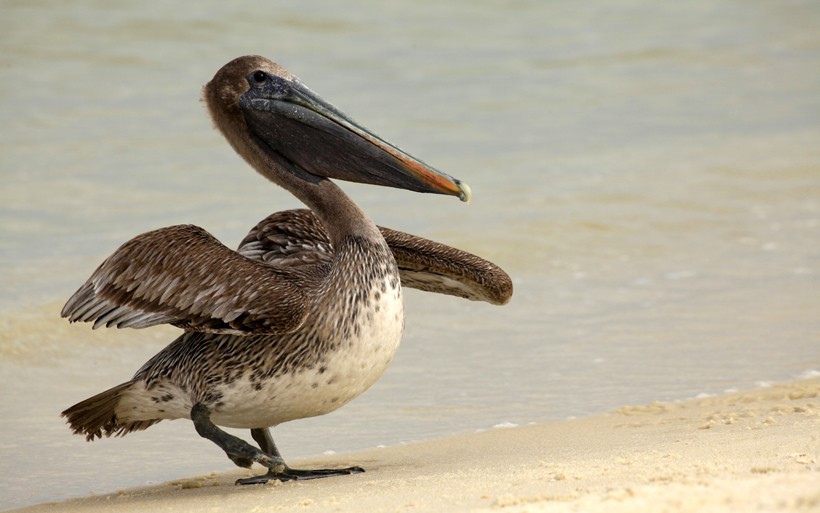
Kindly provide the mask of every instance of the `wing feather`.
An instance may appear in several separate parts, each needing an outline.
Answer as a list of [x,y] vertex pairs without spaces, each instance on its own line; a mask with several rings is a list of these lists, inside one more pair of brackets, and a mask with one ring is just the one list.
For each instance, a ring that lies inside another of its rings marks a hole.
[[498,305],[506,304],[512,296],[513,286],[510,277],[498,266],[473,254],[427,239],[389,228],[379,227],[393,254],[399,268],[402,286],[413,288],[429,292],[451,295],[477,301],[484,301]]
[[190,225],[179,225],[145,233],[125,243],[98,267],[89,279],[68,301],[61,313],[71,321],[94,322],[94,327],[142,328],[159,324],[168,323],[190,330],[235,333],[265,333],[278,334],[292,332],[302,324],[305,314],[305,294],[296,275],[291,271],[248,258],[227,248],[202,228]]

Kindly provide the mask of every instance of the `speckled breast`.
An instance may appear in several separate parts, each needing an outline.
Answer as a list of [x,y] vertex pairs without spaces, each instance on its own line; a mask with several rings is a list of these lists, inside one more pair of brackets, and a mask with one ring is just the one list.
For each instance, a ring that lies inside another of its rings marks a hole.
[[216,424],[232,427],[249,428],[276,425],[290,420],[320,415],[333,411],[364,392],[383,374],[399,346],[403,331],[404,319],[401,285],[396,265],[385,243],[354,241],[350,247],[338,250],[340,257],[335,263],[302,328],[289,343],[280,342],[283,347],[287,346],[292,361],[266,379],[254,379],[252,372],[221,390],[221,408],[216,408],[212,417]]

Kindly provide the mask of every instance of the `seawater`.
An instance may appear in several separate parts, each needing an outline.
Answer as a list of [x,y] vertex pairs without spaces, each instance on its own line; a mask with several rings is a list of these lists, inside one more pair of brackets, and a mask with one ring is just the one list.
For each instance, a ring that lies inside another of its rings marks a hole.
[[294,422],[275,429],[276,442],[289,459],[466,433],[506,423],[548,422],[656,400],[675,400],[795,378],[820,367],[820,86],[820,3],[806,1],[583,2],[562,1],[383,3],[361,0],[341,4],[292,2],[201,2],[196,10],[160,2],[4,2],[0,19],[0,174],[0,392],[1,510],[233,468],[219,449],[197,436],[188,421],[165,422],[129,437],[88,443],[70,433],[58,414],[63,408],[122,381],[179,333],[166,327],[140,331],[92,330],[59,319],[61,304],[120,243],[143,231],[178,223],[197,223],[233,247],[250,227],[272,211],[300,205],[246,167],[212,128],[199,97],[200,88],[223,63],[238,55],[257,52],[280,62],[321,95],[382,136],[472,186],[475,200],[468,207],[451,198],[349,184],[342,185],[378,223],[444,242],[491,259],[510,272],[516,288],[512,303],[502,308],[408,291],[406,339],[386,376],[361,398],[329,416]]

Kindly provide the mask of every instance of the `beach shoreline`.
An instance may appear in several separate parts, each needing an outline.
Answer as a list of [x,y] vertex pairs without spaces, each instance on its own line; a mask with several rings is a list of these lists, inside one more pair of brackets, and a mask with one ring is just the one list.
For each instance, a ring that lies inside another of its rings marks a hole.
[[507,512],[598,511],[818,511],[820,502],[820,378],[815,377],[743,392],[694,399],[686,402],[627,406],[606,414],[548,424],[495,429],[475,434],[295,462],[293,466],[315,467],[361,465],[368,471],[363,474],[306,482],[274,483],[249,487],[233,486],[236,478],[260,473],[261,469],[229,471],[55,503],[30,506],[12,511],[31,513],[56,512],[233,511],[501,511]]

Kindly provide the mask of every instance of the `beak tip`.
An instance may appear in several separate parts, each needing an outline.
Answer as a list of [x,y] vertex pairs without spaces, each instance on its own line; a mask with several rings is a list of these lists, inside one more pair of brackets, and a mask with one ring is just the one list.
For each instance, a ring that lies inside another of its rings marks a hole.
[[459,199],[463,202],[469,204],[471,200],[472,194],[470,186],[465,182],[459,180],[455,180],[456,184],[461,191],[459,195]]

